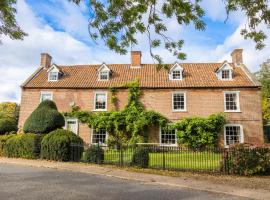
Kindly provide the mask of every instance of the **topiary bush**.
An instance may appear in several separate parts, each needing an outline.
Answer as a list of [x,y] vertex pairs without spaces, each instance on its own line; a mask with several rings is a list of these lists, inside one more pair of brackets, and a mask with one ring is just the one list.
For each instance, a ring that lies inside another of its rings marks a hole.
[[32,159],[39,158],[40,154],[40,150],[41,142],[43,136],[42,135],[38,135],[31,133],[27,133],[29,134],[15,135],[14,135],[7,139],[3,149],[3,152],[4,156],[11,157]]
[[2,135],[6,133],[8,133],[12,131],[17,131],[17,123],[14,119],[10,118],[6,118],[8,117],[4,118],[0,118],[0,135]]
[[[81,158],[83,150],[83,143],[82,139],[72,132],[67,130],[60,129],[56,129],[58,130],[53,131],[46,135],[44,137],[41,143],[41,158],[43,159],[61,161],[79,161]],[[76,148],[76,154],[73,154],[71,150],[75,150],[73,149]]]
[[252,175],[259,174],[263,175],[268,174],[270,174],[270,148],[260,147],[251,147],[244,144],[238,144],[228,149],[228,151],[224,153],[221,165],[221,170],[229,174],[242,175],[250,176]]
[[39,105],[32,113],[28,118],[25,123],[23,128],[24,132],[39,133],[48,133],[58,128],[62,128],[65,124],[65,122],[64,118],[61,113],[58,112],[56,106],[54,102],[49,100],[42,101]]
[[132,156],[132,163],[130,163],[134,166],[140,167],[143,168],[147,168],[149,165],[149,150],[147,148],[139,147],[137,148],[136,148]]
[[104,162],[104,151],[101,147],[96,145],[93,145],[89,147],[85,152],[84,158],[86,162],[92,163],[101,164]]
[[219,140],[219,136],[223,127],[225,123],[225,116],[222,114],[213,114],[208,117],[209,118],[196,117],[192,117],[184,119],[174,125],[174,127],[177,131],[177,141],[179,145],[183,145],[193,149],[199,149],[207,147],[217,147],[218,145]]
[[8,134],[4,135],[0,135],[0,156],[4,156],[4,150],[6,142],[8,139],[14,136],[17,136],[14,134]]

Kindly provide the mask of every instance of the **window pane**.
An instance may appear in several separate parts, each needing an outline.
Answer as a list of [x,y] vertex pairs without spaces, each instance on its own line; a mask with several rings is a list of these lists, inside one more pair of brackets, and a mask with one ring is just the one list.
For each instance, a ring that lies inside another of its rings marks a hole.
[[225,129],[225,141],[226,139],[225,143],[226,145],[230,145],[238,143],[240,143],[241,140],[240,139],[241,135],[240,137],[241,132],[240,134],[241,129],[240,126],[226,126]]
[[237,103],[237,93],[227,93],[226,95],[225,93],[226,108],[226,110],[238,110]]
[[222,79],[229,79],[230,77],[230,70],[222,70]]
[[106,94],[96,94],[95,105],[95,109],[106,109]]
[[92,141],[92,143],[97,144],[105,144],[106,140],[106,130],[104,129],[100,129],[98,130],[93,130]]
[[100,74],[100,80],[108,80],[109,76],[109,73],[106,71],[101,71]]
[[161,144],[171,145],[172,144],[176,144],[176,130],[171,130],[167,127],[163,127],[161,130]]
[[42,93],[41,96],[41,101],[48,100],[52,100],[52,94],[48,93]]
[[176,110],[184,110],[185,108],[185,101],[184,94],[178,93],[180,94],[173,94],[173,109]]
[[50,72],[49,75],[49,80],[58,80],[58,72]]
[[175,79],[181,79],[181,71],[180,70],[176,70],[172,72],[172,78]]

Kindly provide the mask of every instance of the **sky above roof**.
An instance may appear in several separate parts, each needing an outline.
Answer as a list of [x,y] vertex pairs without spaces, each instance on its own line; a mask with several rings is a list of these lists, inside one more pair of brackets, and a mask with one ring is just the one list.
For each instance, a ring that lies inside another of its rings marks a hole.
[[[87,5],[89,1],[85,0],[80,6],[77,6],[67,0],[18,0],[17,5],[17,19],[19,24],[28,35],[23,41],[15,41],[3,36],[0,48],[0,102],[7,101],[13,101],[20,102],[21,91],[20,86],[36,69],[39,65],[40,57],[40,52],[48,52],[53,58],[53,62],[60,65],[71,64],[89,64],[114,63],[130,63],[130,55],[122,56],[110,51],[102,43],[96,44],[90,39],[88,32],[88,27],[89,11]],[[165,21],[169,28],[168,34],[176,38],[181,38],[185,40],[185,44],[183,50],[187,55],[187,60],[183,62],[221,62],[225,60],[231,61],[230,54],[234,48],[244,48],[244,62],[253,73],[259,69],[259,65],[270,57],[270,41],[268,38],[265,44],[269,44],[266,48],[261,51],[255,50],[253,41],[248,40],[244,40],[240,34],[241,27],[245,25],[245,16],[241,13],[233,13],[225,23],[226,14],[222,0],[203,0],[201,4],[206,12],[204,19],[207,25],[205,32],[195,30],[193,26],[183,27],[178,26],[174,20]],[[146,38],[142,35],[138,35],[138,41],[139,45],[133,47],[133,50],[138,50],[142,51],[142,63],[152,63]],[[161,48],[156,51],[163,56],[165,63],[173,63],[177,60],[165,50]],[[270,31],[263,26],[261,28],[266,31],[267,35],[270,35]]]

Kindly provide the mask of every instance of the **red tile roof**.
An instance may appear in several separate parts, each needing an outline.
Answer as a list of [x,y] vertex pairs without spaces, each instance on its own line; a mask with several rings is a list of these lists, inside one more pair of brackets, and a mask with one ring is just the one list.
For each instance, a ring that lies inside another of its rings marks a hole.
[[102,81],[98,80],[98,68],[102,65],[83,65],[63,66],[59,66],[64,74],[58,81],[52,82],[48,82],[48,74],[46,69],[41,69],[36,75],[32,77],[23,84],[22,87],[27,88],[105,88],[113,86],[116,87],[135,79],[139,77],[141,87],[146,88],[191,88],[233,87],[259,87],[258,83],[250,77],[250,72],[244,67],[231,65],[233,66],[234,75],[233,80],[227,81],[218,80],[215,73],[216,69],[220,67],[222,63],[179,63],[184,69],[183,80],[169,80],[168,71],[164,69],[158,70],[154,64],[142,64],[140,68],[130,68],[130,64],[116,64],[106,65],[111,69],[112,73],[109,81]]

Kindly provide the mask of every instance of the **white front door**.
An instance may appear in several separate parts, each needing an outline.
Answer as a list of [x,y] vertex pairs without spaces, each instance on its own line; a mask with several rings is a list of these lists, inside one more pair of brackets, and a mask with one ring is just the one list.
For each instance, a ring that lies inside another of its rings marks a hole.
[[78,121],[77,119],[70,118],[66,119],[65,128],[65,129],[71,131],[76,134],[78,134]]

